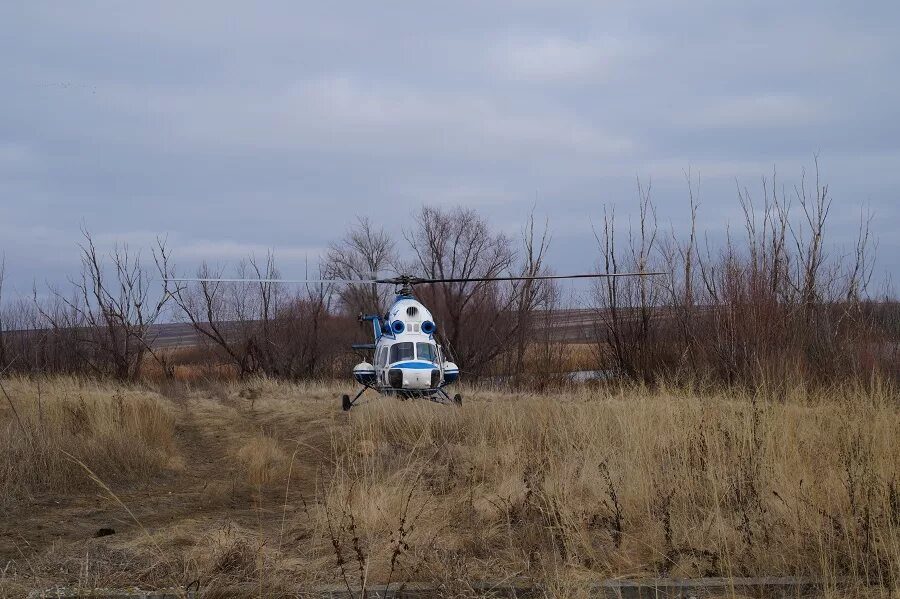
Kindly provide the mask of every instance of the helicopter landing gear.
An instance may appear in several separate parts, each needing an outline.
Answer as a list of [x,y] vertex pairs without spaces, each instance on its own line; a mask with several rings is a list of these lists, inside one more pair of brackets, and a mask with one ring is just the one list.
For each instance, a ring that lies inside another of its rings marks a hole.
[[444,389],[438,388],[435,395],[426,397],[430,400],[445,405],[451,405],[462,406],[462,396],[457,393],[451,398],[449,394]]
[[364,386],[356,395],[356,396],[351,400],[349,395],[345,394],[341,397],[343,411],[349,411],[364,392],[370,387]]

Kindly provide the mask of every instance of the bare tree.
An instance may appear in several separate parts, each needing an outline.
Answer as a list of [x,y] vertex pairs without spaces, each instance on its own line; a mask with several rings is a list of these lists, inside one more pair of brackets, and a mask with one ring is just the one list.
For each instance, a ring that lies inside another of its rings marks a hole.
[[98,375],[110,374],[121,380],[133,380],[139,376],[143,358],[148,353],[154,353],[150,338],[151,327],[159,317],[171,294],[169,279],[169,254],[164,239],[158,239],[152,254],[157,273],[162,280],[162,288],[157,297],[151,284],[153,278],[142,262],[139,252],[133,254],[127,245],[116,245],[108,257],[110,262],[101,255],[88,231],[82,230],[84,241],[80,246],[82,267],[80,278],[72,280],[73,294],[69,296],[58,290],[50,290],[56,301],[55,309],[48,309],[34,293],[35,304],[40,314],[56,333],[69,339],[80,358]]
[[[220,281],[201,281],[176,290],[173,296],[182,316],[207,343],[236,368],[241,376],[260,373],[272,376],[298,379],[319,376],[325,368],[332,366],[349,341],[345,319],[338,318],[331,312],[332,287],[328,285],[308,285],[298,292],[289,292],[284,284],[263,280],[278,278],[274,255],[270,252],[263,263],[252,257],[238,265],[237,278],[264,279],[258,282],[232,283]],[[204,264],[198,272],[198,278],[216,279],[221,277],[221,271],[212,271]]]
[[[809,187],[805,174],[791,195],[785,192],[775,172],[770,179],[762,178],[761,199],[738,184],[737,197],[743,216],[739,234],[727,227],[724,243],[715,248],[707,238],[702,249],[697,234],[697,204],[689,174],[690,227],[685,240],[675,234],[655,248],[670,277],[661,281],[667,306],[663,307],[651,284],[646,295],[633,281],[605,281],[599,287],[600,317],[605,326],[598,338],[602,354],[606,351],[622,374],[644,380],[666,377],[746,386],[777,385],[783,390],[790,380],[817,384],[859,375],[876,367],[889,372],[876,314],[865,302],[872,269],[871,214],[862,213],[855,246],[848,254],[838,254],[826,241],[826,227],[833,203],[827,186],[820,181],[817,161],[815,184]],[[637,234],[630,234],[624,251],[616,246],[615,217],[610,211],[604,214],[604,228],[597,236],[606,270],[637,269],[653,262],[655,218],[646,194],[640,193],[639,212],[641,224]]]
[[[344,279],[368,279],[378,276],[388,270],[395,270],[398,263],[398,255],[394,241],[382,228],[374,226],[368,218],[361,217],[348,230],[344,238],[330,245],[326,256],[324,273],[327,278]],[[372,283],[371,285],[346,285],[338,290],[341,305],[347,314],[356,315],[361,313],[378,312],[388,304],[391,289]]]
[[[425,206],[415,218],[415,227],[403,233],[414,255],[414,266],[427,278],[492,278],[507,272],[514,265],[515,256],[509,240],[505,235],[491,231],[485,219],[472,210],[461,208],[446,210]],[[510,286],[482,281],[423,285],[417,291],[439,318],[443,336],[461,367],[476,375],[482,373],[490,362],[507,349],[514,326],[512,311],[516,299]]]
[[851,258],[851,265],[847,273],[845,301],[850,302],[859,302],[863,300],[871,282],[874,270],[874,258],[877,251],[877,241],[873,242],[871,235],[871,226],[875,216],[868,207],[860,211],[860,220],[854,250],[854,254]]
[[816,160],[814,197],[807,188],[805,172],[802,174],[800,186],[795,186],[795,195],[804,217],[805,223],[801,221],[800,226],[791,226],[790,229],[794,240],[799,271],[794,288],[800,295],[807,319],[811,319],[820,299],[819,293],[822,289],[821,280],[826,260],[824,245],[824,230],[832,205],[832,200],[828,193],[828,186],[820,182],[817,158]]
[[[601,332],[598,336],[600,357],[611,356],[613,369],[632,379],[646,379],[653,374],[654,350],[657,343],[655,337],[655,318],[660,302],[659,296],[661,289],[659,282],[649,277],[620,278],[610,277],[598,281],[594,287]],[[637,230],[629,223],[627,242],[624,251],[617,245],[615,209],[604,209],[603,229],[594,233],[600,252],[602,270],[609,273],[654,271],[662,248],[658,247],[658,229],[656,208],[651,198],[651,186],[645,187],[638,179],[638,221]]]
[[696,354],[695,349],[699,332],[697,328],[698,316],[702,307],[698,305],[697,288],[697,214],[699,205],[700,179],[698,174],[696,185],[696,190],[690,170],[684,173],[688,186],[689,208],[689,229],[687,241],[681,241],[672,225],[669,238],[662,242],[660,250],[667,277],[663,284],[667,293],[672,315],[676,324],[680,354],[678,360],[678,371],[685,367],[692,370],[696,368]]
[[[512,284],[512,296],[514,300],[514,327],[512,334],[515,342],[513,364],[510,374],[514,377],[517,386],[522,386],[526,368],[526,355],[529,347],[536,347],[541,343],[545,347],[552,342],[549,337],[538,339],[539,326],[543,325],[545,334],[549,328],[547,319],[541,322],[542,316],[546,319],[555,307],[558,296],[556,285],[551,280],[540,280],[526,279]],[[523,253],[518,276],[531,277],[550,274],[545,263],[550,241],[549,222],[545,221],[544,226],[539,238],[535,236],[534,210],[531,211],[522,232]]]

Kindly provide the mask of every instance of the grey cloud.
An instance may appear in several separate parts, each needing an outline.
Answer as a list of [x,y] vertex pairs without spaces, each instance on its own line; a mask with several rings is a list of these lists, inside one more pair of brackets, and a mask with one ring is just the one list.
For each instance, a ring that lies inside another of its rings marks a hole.
[[596,82],[604,80],[619,58],[631,49],[627,41],[606,35],[586,42],[555,35],[512,34],[499,39],[490,50],[489,56],[494,71],[498,76],[538,83],[556,83],[569,81]]
[[663,222],[684,226],[685,168],[702,175],[704,229],[717,236],[735,215],[735,180],[752,188],[775,168],[789,188],[818,151],[838,205],[833,229],[838,239],[850,238],[860,204],[870,204],[876,213],[884,273],[900,273],[897,196],[900,189],[900,81],[891,75],[900,65],[900,42],[894,32],[900,10],[894,3],[799,2],[723,3],[710,0],[678,6],[656,0],[619,4],[527,1],[345,5],[270,3],[263,7],[226,3],[84,4],[32,3],[0,7],[0,77],[4,109],[0,113],[0,245],[15,289],[29,289],[33,279],[61,280],[78,265],[73,249],[82,223],[106,240],[123,239],[138,244],[167,233],[182,267],[191,271],[202,259],[232,263],[240,254],[275,247],[287,275],[301,275],[308,259],[341,234],[354,214],[366,214],[398,233],[421,202],[479,207],[502,229],[515,233],[532,204],[554,229],[553,259],[559,270],[593,266],[590,220],[599,218],[602,203],[613,203],[624,219],[634,199],[635,177],[652,178]]

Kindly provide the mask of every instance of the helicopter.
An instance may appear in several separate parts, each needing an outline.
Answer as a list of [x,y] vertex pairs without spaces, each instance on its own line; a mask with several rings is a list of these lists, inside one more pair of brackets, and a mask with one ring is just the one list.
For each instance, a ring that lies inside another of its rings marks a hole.
[[573,279],[594,279],[620,277],[640,277],[666,275],[661,272],[630,272],[626,273],[591,273],[587,274],[446,278],[426,278],[405,274],[388,278],[358,279],[283,279],[261,278],[170,278],[179,282],[223,282],[372,285],[381,284],[394,285],[396,295],[393,303],[384,315],[372,314],[359,314],[359,322],[371,322],[373,343],[352,344],[352,350],[373,352],[372,362],[364,361],[353,366],[352,373],[355,381],[362,386],[352,399],[348,393],[341,396],[341,407],[345,411],[352,409],[367,390],[402,399],[420,398],[449,405],[462,405],[462,396],[458,392],[451,397],[445,388],[459,381],[460,370],[437,340],[438,326],[431,312],[414,295],[414,286],[428,284]]

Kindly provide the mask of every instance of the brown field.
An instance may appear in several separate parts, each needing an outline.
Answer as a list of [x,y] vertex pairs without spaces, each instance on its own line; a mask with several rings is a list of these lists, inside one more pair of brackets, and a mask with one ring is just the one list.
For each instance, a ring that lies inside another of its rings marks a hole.
[[545,584],[553,596],[578,596],[578,582],[602,577],[795,575],[823,577],[828,596],[896,595],[900,588],[900,404],[893,390],[873,383],[868,391],[849,387],[809,396],[800,389],[750,397],[661,389],[580,387],[550,395],[517,395],[467,389],[463,408],[382,398],[343,414],[338,408],[339,385],[298,385],[266,380],[189,385],[183,382],[124,387],[109,383],[60,378],[2,380],[19,416],[0,397],[0,597],[21,596],[25,590],[62,584],[89,587],[127,585],[182,587],[197,580],[206,595],[294,596],[301,589],[328,584],[360,585],[428,581],[442,585],[448,596],[465,596],[472,580],[526,579]]

